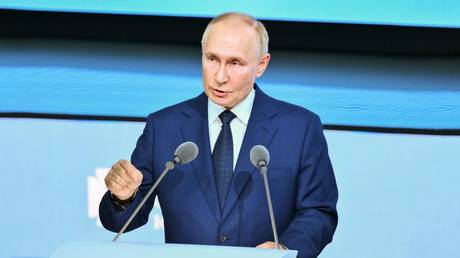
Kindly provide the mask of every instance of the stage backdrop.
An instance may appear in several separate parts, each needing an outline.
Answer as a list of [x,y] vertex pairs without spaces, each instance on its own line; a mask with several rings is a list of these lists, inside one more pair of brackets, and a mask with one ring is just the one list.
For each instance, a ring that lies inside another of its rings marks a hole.
[[[2,197],[2,209],[0,213],[0,257],[47,257],[60,245],[69,240],[110,241],[114,234],[102,228],[98,219],[98,203],[105,190],[103,179],[110,166],[120,158],[128,159],[144,126],[143,122],[96,120],[109,117],[121,120],[141,120],[149,113],[201,93],[200,48],[191,46],[83,41],[38,38],[31,39],[0,38],[0,192]],[[272,51],[272,61],[265,75],[259,82],[261,89],[276,97],[302,106],[318,113],[327,128],[346,129],[341,131],[325,130],[340,193],[338,206],[339,224],[333,242],[321,253],[321,258],[373,257],[380,258],[459,258],[460,253],[458,249],[460,221],[460,172],[458,155],[460,151],[460,58],[447,56],[407,56],[295,51]],[[424,26],[460,28],[459,1],[357,1],[278,1],[245,1],[219,2],[199,1],[186,5],[181,1],[27,1],[2,0],[0,7],[8,9],[174,16],[210,17],[225,11],[244,11],[261,18],[278,20]],[[164,240],[161,207],[156,205],[146,226],[122,236],[121,240],[161,244]],[[43,119],[47,117],[63,118],[63,115],[82,115],[79,120]]]
[[[417,257],[422,258],[442,257],[447,258],[458,258],[458,232],[460,215],[458,154],[460,150],[460,137],[451,137],[334,131],[326,131],[331,157],[334,167],[340,194],[338,206],[339,224],[333,243],[325,249],[321,257],[336,258],[350,257],[401,258]],[[101,227],[98,218],[98,203],[105,189],[103,178],[112,163],[121,158],[129,158],[137,137],[141,133],[144,124],[132,122],[72,121],[29,119],[5,119],[0,119],[0,153],[2,168],[0,184],[4,207],[0,215],[0,225],[2,229],[0,257],[47,257],[60,245],[67,241],[79,240],[94,241],[110,241],[114,235]],[[149,222],[142,228],[123,235],[120,240],[162,244],[164,240],[160,207],[156,206],[151,213]]]
[[181,16],[192,17],[212,17],[220,13],[230,11],[241,11],[263,19],[298,21],[334,22],[345,23],[372,24],[404,25],[460,28],[460,20],[457,13],[460,8],[460,2],[453,0],[443,0],[439,1],[433,0],[389,0],[383,1],[361,0],[350,0],[345,2],[341,0],[325,0],[321,1],[307,0],[291,0],[287,1],[271,0],[264,0],[246,1],[242,0],[224,1],[194,0],[193,4],[178,0],[163,1],[157,0],[112,0],[108,1],[96,0],[82,0],[78,1],[68,0],[55,1],[51,0],[1,0],[0,8],[27,10],[39,10],[77,12],[130,14],[145,15]]

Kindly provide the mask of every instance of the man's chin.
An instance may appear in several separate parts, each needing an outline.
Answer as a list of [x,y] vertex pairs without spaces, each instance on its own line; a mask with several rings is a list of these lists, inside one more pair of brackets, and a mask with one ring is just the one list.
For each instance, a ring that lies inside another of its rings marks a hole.
[[213,97],[210,97],[210,100],[214,103],[222,107],[229,109],[231,108],[229,104],[229,103],[226,98],[220,98],[215,96],[211,96]]

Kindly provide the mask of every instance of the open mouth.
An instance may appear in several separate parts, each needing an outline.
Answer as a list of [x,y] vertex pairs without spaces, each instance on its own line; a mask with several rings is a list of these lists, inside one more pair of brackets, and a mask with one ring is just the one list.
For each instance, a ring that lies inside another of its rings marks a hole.
[[225,91],[224,91],[216,89],[213,88],[213,90],[214,94],[218,97],[224,97],[231,92]]

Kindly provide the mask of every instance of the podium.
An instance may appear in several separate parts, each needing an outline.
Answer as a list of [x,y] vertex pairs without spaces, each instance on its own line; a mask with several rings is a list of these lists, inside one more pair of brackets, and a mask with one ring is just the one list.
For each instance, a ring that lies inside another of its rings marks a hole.
[[49,258],[158,258],[178,258],[182,257],[195,258],[283,258],[295,258],[298,251],[291,250],[263,249],[248,247],[234,247],[206,245],[172,244],[155,244],[141,243],[119,242],[68,242],[57,249]]

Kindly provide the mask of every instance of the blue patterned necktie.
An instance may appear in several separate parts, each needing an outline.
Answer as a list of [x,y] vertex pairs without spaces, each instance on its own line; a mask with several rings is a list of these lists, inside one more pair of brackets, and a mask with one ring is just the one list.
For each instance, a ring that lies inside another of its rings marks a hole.
[[233,143],[232,134],[231,130],[230,123],[236,116],[231,111],[227,110],[222,112],[219,116],[222,123],[222,127],[215,144],[212,156],[213,158],[214,167],[216,183],[220,208],[222,210],[225,202],[230,184],[232,179],[233,173]]

